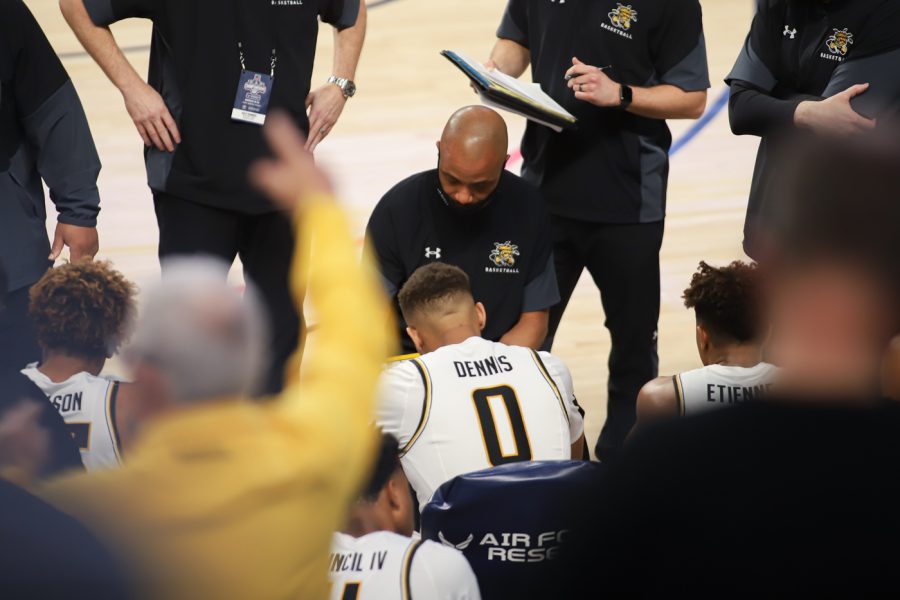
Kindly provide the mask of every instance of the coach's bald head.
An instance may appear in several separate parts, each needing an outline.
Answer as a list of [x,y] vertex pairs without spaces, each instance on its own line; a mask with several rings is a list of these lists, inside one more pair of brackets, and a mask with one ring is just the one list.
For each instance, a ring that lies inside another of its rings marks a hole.
[[508,156],[508,134],[505,122],[498,113],[488,108],[479,106],[468,106],[456,111],[447,122],[437,146],[439,151],[439,177],[445,200],[463,207],[475,207],[485,200],[496,190]]

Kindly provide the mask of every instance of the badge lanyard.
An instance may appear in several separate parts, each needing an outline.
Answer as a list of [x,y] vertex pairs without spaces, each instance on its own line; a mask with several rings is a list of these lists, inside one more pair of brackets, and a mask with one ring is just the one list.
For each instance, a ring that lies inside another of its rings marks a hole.
[[[265,122],[274,84],[274,76],[277,63],[277,31],[273,14],[269,12],[270,29],[271,37],[275,42],[271,51],[270,70],[268,74],[260,72],[247,70],[244,51],[244,45],[240,38],[237,43],[238,51],[238,57],[241,68],[235,99],[231,116],[232,120],[262,126]],[[243,26],[247,21],[240,15],[242,4],[245,0],[231,0],[234,2],[236,23],[239,31]],[[266,10],[273,11],[274,7],[270,5]],[[239,37],[246,37],[239,33]]]

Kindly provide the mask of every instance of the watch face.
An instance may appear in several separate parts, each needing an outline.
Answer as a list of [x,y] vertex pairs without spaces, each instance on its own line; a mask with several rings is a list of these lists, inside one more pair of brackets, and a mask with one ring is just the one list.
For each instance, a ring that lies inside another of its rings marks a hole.
[[355,95],[356,91],[356,87],[353,81],[347,81],[347,82],[344,88],[344,93],[347,97],[351,97]]

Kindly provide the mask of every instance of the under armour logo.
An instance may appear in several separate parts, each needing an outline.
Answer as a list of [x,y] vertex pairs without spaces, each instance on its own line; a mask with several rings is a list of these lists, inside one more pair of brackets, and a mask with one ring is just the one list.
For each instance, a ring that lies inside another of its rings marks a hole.
[[441,248],[437,248],[433,250],[429,247],[425,247],[425,258],[441,259]]
[[556,0],[551,0],[551,3],[557,3],[557,1],[558,1],[559,4],[564,4],[566,0]]
[[785,25],[784,31],[783,32],[783,36],[785,37],[789,35],[791,40],[795,39],[797,32],[796,28],[792,29],[789,25]]

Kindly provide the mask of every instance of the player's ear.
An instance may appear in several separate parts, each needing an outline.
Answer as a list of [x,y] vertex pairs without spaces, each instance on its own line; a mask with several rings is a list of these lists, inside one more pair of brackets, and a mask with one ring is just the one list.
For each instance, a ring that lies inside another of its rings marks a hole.
[[424,344],[421,335],[417,329],[411,326],[407,326],[406,331],[409,336],[413,342],[415,346],[417,351],[421,354],[425,353],[423,349]]
[[710,337],[708,332],[703,325],[697,324],[696,328],[697,334],[697,345],[701,352],[704,352],[708,350],[710,345]]
[[479,331],[483,330],[486,324],[486,320],[487,318],[486,314],[486,310],[482,302],[476,302],[475,307],[478,323]]
[[412,496],[410,490],[409,483],[402,470],[398,470],[389,480],[384,491],[387,495],[388,505],[394,525],[394,530],[401,535],[411,536],[414,530],[414,512]]

